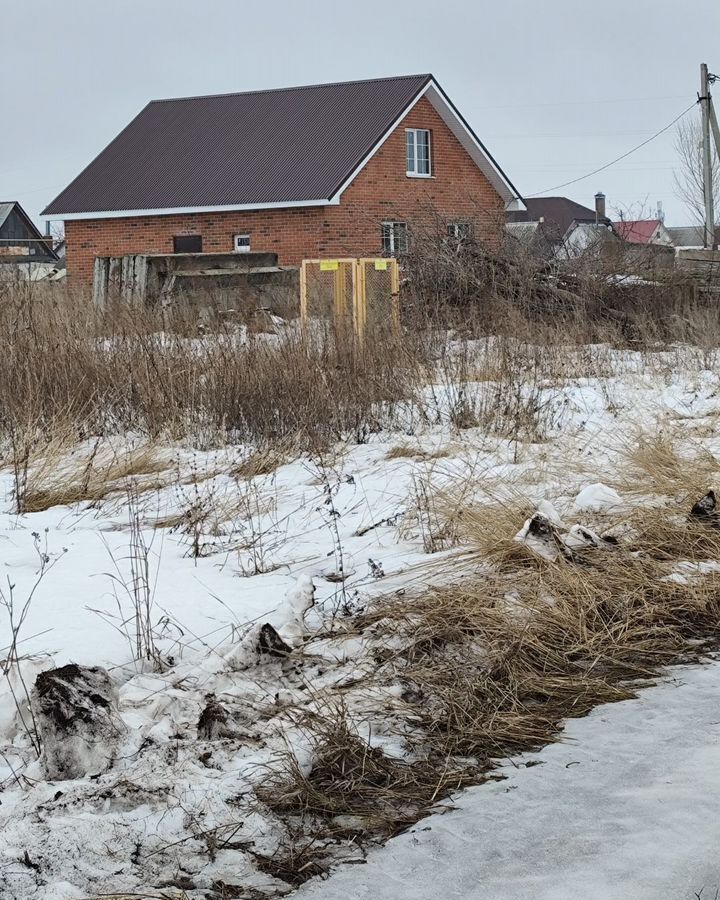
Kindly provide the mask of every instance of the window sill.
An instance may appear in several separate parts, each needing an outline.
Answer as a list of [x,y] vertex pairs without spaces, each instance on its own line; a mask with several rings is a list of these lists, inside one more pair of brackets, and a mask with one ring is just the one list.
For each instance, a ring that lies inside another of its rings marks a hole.
[[424,179],[426,180],[431,179],[435,179],[435,176],[431,174],[424,174],[412,173],[406,172],[406,177],[414,179]]

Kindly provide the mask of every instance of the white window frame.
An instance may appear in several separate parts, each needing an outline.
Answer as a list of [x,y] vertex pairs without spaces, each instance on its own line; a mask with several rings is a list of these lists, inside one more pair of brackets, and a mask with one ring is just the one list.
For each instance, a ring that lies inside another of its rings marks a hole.
[[[409,128],[405,130],[406,138],[406,175],[409,177],[424,178],[428,178],[432,177],[433,166],[432,159],[432,153],[431,132],[429,129],[415,128]],[[418,171],[418,157],[419,135],[427,135],[427,171]],[[412,155],[409,151],[412,146]]]
[[[246,233],[234,235],[233,245],[235,253],[247,253],[251,251],[251,239],[250,234]],[[240,245],[239,242],[242,239],[247,239],[247,245]]]
[[[409,241],[407,222],[394,221],[383,221],[381,224],[381,232],[383,252],[393,256],[398,254],[407,252]],[[398,227],[402,227],[402,232]]]

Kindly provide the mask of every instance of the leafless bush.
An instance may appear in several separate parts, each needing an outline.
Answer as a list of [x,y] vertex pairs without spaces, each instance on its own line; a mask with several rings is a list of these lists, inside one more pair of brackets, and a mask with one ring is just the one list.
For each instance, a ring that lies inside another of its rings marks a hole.
[[33,533],[33,545],[38,558],[38,568],[35,580],[21,606],[17,601],[15,584],[8,580],[6,589],[0,588],[0,604],[6,611],[11,639],[4,658],[0,660],[0,671],[6,681],[19,721],[35,752],[39,757],[41,750],[40,734],[30,699],[30,688],[26,682],[22,669],[26,658],[19,651],[20,634],[29,612],[33,598],[41,583],[58,560],[59,556],[51,557],[48,550],[46,533],[43,541],[39,533]]
[[432,319],[442,326],[451,323],[465,334],[512,335],[528,343],[566,345],[603,342],[649,346],[659,342],[694,341],[716,347],[720,344],[720,314],[710,297],[698,297],[685,277],[671,269],[663,269],[655,258],[633,257],[619,241],[601,254],[585,254],[571,260],[547,259],[526,249],[519,242],[511,242],[500,251],[469,236],[460,241],[449,238],[441,222],[423,228],[421,239],[413,241],[404,259],[406,277],[404,310],[407,321],[415,327]]

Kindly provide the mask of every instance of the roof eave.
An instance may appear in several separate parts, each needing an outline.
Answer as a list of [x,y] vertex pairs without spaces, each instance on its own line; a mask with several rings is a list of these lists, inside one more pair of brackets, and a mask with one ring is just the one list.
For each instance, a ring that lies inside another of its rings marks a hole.
[[89,211],[77,212],[54,210],[48,207],[41,215],[41,219],[48,221],[56,220],[71,221],[102,219],[124,218],[144,216],[180,215],[204,213],[211,213],[311,207],[320,207],[339,204],[339,199],[329,198],[319,199],[269,202],[265,203],[234,204],[211,206],[181,207],[149,209],[137,209],[102,211]]

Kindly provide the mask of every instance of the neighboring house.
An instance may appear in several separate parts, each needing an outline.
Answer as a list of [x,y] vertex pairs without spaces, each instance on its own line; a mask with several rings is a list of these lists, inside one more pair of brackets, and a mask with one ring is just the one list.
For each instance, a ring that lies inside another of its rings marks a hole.
[[651,219],[649,220],[621,220],[613,223],[613,229],[620,239],[627,243],[645,245],[673,246],[673,240],[669,230],[660,219]]
[[59,258],[53,249],[53,239],[49,236],[43,236],[17,201],[0,202],[0,265],[24,265],[54,263]]
[[91,282],[95,256],[185,252],[269,251],[277,253],[281,265],[295,265],[305,258],[392,254],[402,252],[417,221],[440,221],[451,235],[474,228],[479,238],[500,242],[504,210],[523,207],[520,195],[431,74],[353,82],[151,102],[89,166],[45,209],[45,218],[64,221],[68,275],[82,282]]
[[[676,250],[697,250],[705,248],[705,228],[701,225],[691,226],[668,227],[667,230],[671,238],[672,243]],[[715,227],[715,242],[720,244],[720,227]]]
[[546,258],[569,259],[578,257],[597,247],[613,237],[611,223],[605,213],[605,196],[600,193],[595,196],[595,210],[564,197],[543,197],[526,199],[526,211],[511,211],[507,213],[506,229],[509,236],[519,241],[536,253]]

